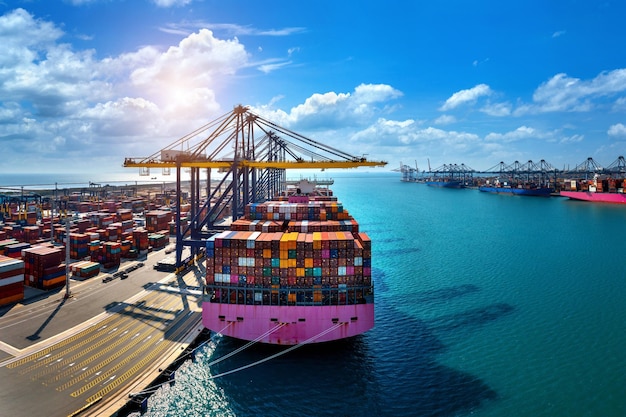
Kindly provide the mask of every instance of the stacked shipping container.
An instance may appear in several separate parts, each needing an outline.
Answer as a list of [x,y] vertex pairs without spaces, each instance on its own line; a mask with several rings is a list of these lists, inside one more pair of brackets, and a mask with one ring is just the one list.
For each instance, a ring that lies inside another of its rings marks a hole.
[[[359,302],[371,289],[371,244],[367,234],[358,232],[358,224],[338,202],[325,198],[306,203],[272,202],[264,204],[251,204],[246,207],[245,213],[246,217],[233,223],[233,230],[220,233],[207,240],[207,266],[206,281],[223,299],[223,288],[227,286],[269,288],[276,294],[293,289],[311,289],[306,300],[307,292],[287,291],[284,295],[287,303],[308,302],[315,304],[327,304]],[[263,298],[268,295],[248,293],[235,293],[235,298],[220,301],[235,303],[272,302]],[[335,291],[322,291],[325,289],[338,289]]]
[[100,272],[100,263],[96,262],[88,261],[82,261],[73,264],[70,266],[70,270],[73,276],[86,279],[91,278],[97,276]]
[[38,246],[22,250],[22,257],[24,261],[25,268],[24,273],[24,284],[41,289],[52,289],[64,285],[66,278],[66,268],[64,262],[64,254],[62,249],[48,246]]
[[4,305],[20,301],[24,298],[24,289],[23,285],[24,275],[24,261],[19,260],[0,255],[0,305]]
[[146,226],[146,231],[153,233],[159,232],[164,230],[168,231],[168,225],[172,220],[172,212],[168,211],[156,210],[145,212]]

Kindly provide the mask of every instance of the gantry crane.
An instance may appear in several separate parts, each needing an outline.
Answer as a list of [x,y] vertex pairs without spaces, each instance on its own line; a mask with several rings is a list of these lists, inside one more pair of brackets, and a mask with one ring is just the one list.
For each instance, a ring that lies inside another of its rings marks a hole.
[[[144,175],[148,175],[151,168],[161,169],[168,174],[172,168],[176,171],[176,264],[179,269],[193,259],[201,252],[207,238],[221,227],[215,222],[229,212],[232,220],[239,218],[247,204],[265,201],[286,188],[286,169],[320,169],[386,166],[384,161],[369,161],[364,157],[357,157],[318,142],[280,126],[252,112],[246,107],[239,105],[230,112],[182,137],[170,145],[147,157],[137,158],[133,157],[125,158],[123,166],[139,168]],[[180,220],[181,188],[181,172],[184,168],[190,172],[190,222],[182,229]],[[206,199],[201,203],[201,189],[200,172],[206,168]],[[212,187],[211,178],[214,169],[225,176],[217,180],[217,186]],[[191,248],[191,256],[185,260],[181,259],[184,245]]]

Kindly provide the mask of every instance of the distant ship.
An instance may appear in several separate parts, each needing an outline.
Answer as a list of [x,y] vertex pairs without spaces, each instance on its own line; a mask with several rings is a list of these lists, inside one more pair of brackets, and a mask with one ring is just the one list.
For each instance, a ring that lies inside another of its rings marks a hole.
[[624,191],[626,188],[626,179],[611,179],[613,178],[604,179],[594,178],[594,180],[584,181],[576,181],[572,180],[569,185],[570,190],[564,190],[560,191],[560,195],[571,199],[584,201],[595,202],[619,204],[626,204],[626,195]]
[[484,192],[512,195],[529,196],[538,196],[549,197],[553,191],[552,188],[529,183],[510,184],[506,182],[501,182],[497,181],[494,185],[487,184],[478,187],[479,191]]
[[432,187],[453,188],[462,188],[463,185],[461,181],[455,180],[427,180],[425,184]]
[[212,236],[207,242],[206,289],[202,307],[202,319],[205,327],[218,333],[243,340],[271,344],[291,345],[331,341],[356,336],[374,327],[374,296],[371,269],[371,244],[368,236],[359,230],[359,225],[348,213],[328,188],[318,187],[314,181],[302,180],[289,192],[263,203],[247,204],[244,217],[233,222],[229,230]]

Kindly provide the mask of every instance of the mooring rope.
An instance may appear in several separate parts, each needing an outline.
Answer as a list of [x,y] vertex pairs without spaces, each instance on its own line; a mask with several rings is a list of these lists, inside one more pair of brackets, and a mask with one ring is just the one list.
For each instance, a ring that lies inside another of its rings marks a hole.
[[316,339],[325,335],[335,330],[345,324],[344,322],[340,322],[318,334],[298,344],[292,346],[282,351],[268,357],[236,369],[218,374],[211,377],[208,379],[210,380],[225,376],[233,373],[241,371],[260,364],[285,354],[309,343]]
[[208,366],[211,366],[220,362],[246,349],[264,338],[272,333],[285,326],[285,323],[280,323],[279,325],[272,328],[259,336],[255,339],[251,341],[239,348],[209,363]]
[[[280,324],[270,329],[253,340],[232,352],[221,357],[214,361],[210,362],[207,366],[211,366],[224,360],[246,349],[261,340],[265,337],[286,325],[286,323],[280,323]],[[137,393],[129,393],[129,397],[133,397],[146,394],[151,394],[157,391],[162,386],[170,383],[172,381],[168,381],[149,387]],[[210,341],[210,339],[202,343],[192,350],[176,359],[173,363],[175,363],[184,358],[191,355],[200,348]],[[235,322],[230,322],[224,327],[216,334],[220,334]]]

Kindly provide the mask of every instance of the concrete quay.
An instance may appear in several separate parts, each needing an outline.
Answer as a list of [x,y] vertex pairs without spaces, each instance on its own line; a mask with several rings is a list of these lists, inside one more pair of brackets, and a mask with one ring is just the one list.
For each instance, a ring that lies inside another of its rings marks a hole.
[[142,261],[143,266],[134,270],[123,281],[118,278],[106,283],[102,281],[102,275],[80,282],[71,280],[71,297],[65,297],[65,287],[53,292],[27,291],[25,300],[9,308],[0,308],[0,415],[20,416],[113,416],[129,401],[129,394],[142,391],[196,339],[203,329],[201,322],[202,285],[204,273],[201,265],[197,265],[184,275],[176,275],[155,271],[152,266],[165,255],[156,252],[143,259],[124,263],[122,269]]

